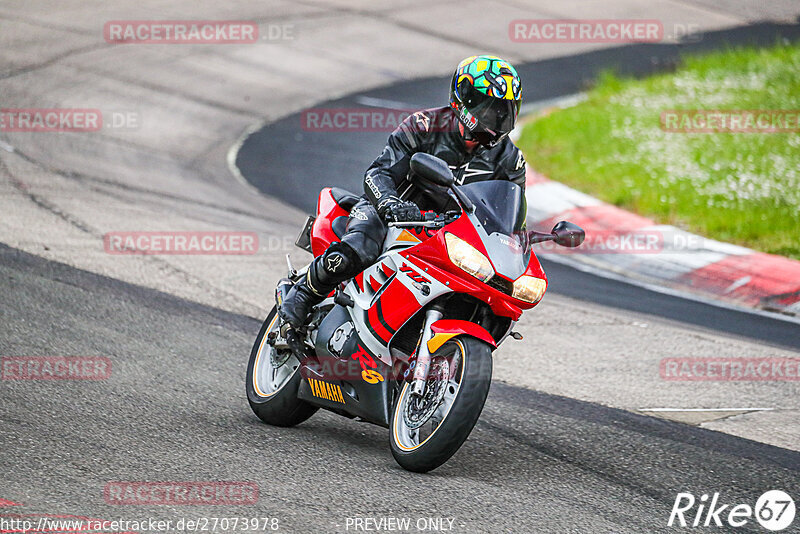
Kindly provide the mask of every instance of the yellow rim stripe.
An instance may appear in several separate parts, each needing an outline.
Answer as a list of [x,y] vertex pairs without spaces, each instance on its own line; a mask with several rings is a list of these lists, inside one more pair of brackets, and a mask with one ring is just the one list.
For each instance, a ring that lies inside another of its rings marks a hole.
[[257,394],[262,397],[266,397],[270,396],[276,392],[267,394],[263,393],[258,387],[257,378],[258,374],[257,372],[260,359],[263,353],[264,345],[267,339],[268,335],[275,323],[278,318],[277,311],[275,316],[266,330],[261,342],[254,366],[253,371],[253,383],[254,389]]
[[[401,444],[398,438],[398,426],[397,428],[399,418],[403,416],[399,413],[402,404],[402,400],[405,395],[410,383],[406,381],[395,408],[395,423],[393,426],[393,438],[396,445],[401,449],[405,451],[412,451],[417,449],[423,445],[432,438],[441,427],[441,423],[424,441],[413,447],[409,448]],[[457,339],[456,342],[461,350],[461,370],[459,386],[459,390],[456,394],[457,396],[460,392],[460,388],[463,383],[464,370],[467,354],[462,343]]]

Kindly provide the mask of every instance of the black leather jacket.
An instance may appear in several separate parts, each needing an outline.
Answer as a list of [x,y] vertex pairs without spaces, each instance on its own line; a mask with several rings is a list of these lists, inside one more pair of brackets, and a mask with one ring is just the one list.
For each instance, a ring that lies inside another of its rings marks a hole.
[[437,199],[409,182],[410,158],[415,152],[424,152],[442,158],[452,169],[457,185],[487,180],[509,180],[524,187],[525,181],[525,162],[521,152],[508,137],[493,148],[476,147],[472,152],[467,152],[465,143],[458,129],[458,119],[451,108],[443,107],[418,111],[408,117],[390,136],[382,153],[367,169],[364,179],[364,189],[366,196],[378,210],[390,196],[399,196],[415,202],[423,209],[443,209]]

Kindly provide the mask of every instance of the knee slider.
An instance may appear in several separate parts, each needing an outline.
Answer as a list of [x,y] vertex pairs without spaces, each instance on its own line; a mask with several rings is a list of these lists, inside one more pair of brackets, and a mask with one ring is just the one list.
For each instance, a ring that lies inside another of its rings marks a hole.
[[351,277],[356,275],[361,269],[361,264],[359,256],[353,248],[345,243],[338,242],[331,245],[321,257],[319,262],[315,262],[315,275],[323,284],[327,285],[336,284]]

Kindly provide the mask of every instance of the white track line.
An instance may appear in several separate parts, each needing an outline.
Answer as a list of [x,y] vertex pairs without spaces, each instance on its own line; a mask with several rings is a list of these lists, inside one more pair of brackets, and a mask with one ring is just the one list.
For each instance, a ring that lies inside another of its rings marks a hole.
[[742,412],[765,411],[774,411],[774,408],[642,408],[637,411],[644,412],[737,412],[742,411]]
[[355,98],[355,102],[370,107],[385,108],[389,109],[404,110],[402,111],[414,109],[416,107],[411,104],[391,100],[369,97],[360,96]]
[[232,146],[228,150],[226,157],[227,166],[232,175],[242,184],[257,195],[261,196],[265,194],[259,190],[252,184],[244,178],[236,164],[236,160],[241,147],[248,137],[266,125],[268,121],[263,120],[253,124],[243,131]]

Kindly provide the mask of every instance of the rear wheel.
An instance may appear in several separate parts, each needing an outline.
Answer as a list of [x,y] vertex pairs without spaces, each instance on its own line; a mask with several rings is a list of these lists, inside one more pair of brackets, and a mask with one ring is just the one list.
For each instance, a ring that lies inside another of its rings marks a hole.
[[276,349],[267,343],[268,333],[278,331],[280,324],[276,308],[273,308],[262,326],[251,352],[246,378],[246,390],[249,403],[254,413],[264,422],[276,426],[293,426],[305,421],[319,409],[297,398],[301,377],[299,370],[300,362],[289,349]]
[[491,346],[472,337],[460,337],[446,343],[432,357],[428,380],[423,397],[411,395],[411,386],[409,382],[404,383],[394,408],[391,421],[391,450],[396,461],[405,469],[416,472],[427,472],[445,463],[464,443],[479,417],[490,387],[492,371]]

